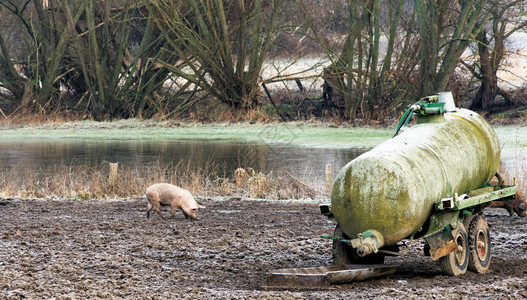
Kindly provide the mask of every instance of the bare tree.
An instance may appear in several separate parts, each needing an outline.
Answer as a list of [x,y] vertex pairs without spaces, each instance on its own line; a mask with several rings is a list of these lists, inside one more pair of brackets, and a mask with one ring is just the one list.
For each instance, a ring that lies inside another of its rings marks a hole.
[[[322,44],[332,62],[324,71],[324,95],[326,99],[342,109],[347,117],[352,119],[358,117],[366,119],[382,120],[389,111],[396,108],[408,89],[406,78],[414,71],[416,63],[405,58],[416,56],[411,53],[415,48],[415,41],[410,34],[400,34],[407,30],[413,30],[415,17],[412,13],[408,14],[408,8],[405,0],[395,0],[389,1],[371,0],[365,1],[347,0],[338,2],[345,6],[344,23],[346,34],[340,51],[332,49],[319,34],[320,30],[308,10],[303,11],[308,20],[306,32],[313,31],[313,38]],[[300,1],[299,6],[304,7]],[[324,5],[330,6],[326,1]]]
[[20,99],[24,98],[24,88],[27,81],[19,73],[16,67],[20,62],[23,55],[21,50],[8,45],[16,45],[25,44],[23,40],[16,43],[17,36],[23,35],[25,32],[13,24],[16,23],[16,18],[10,13],[9,9],[18,8],[15,6],[4,7],[9,3],[4,3],[0,8],[0,77],[0,98],[12,103],[16,103]]
[[377,115],[386,116],[388,111],[398,106],[404,98],[416,98],[444,90],[462,55],[492,16],[485,8],[487,0],[469,0],[463,1],[441,0],[385,1],[371,0],[363,1],[347,0],[346,4],[348,32],[341,52],[336,54],[330,50],[329,55],[334,61],[326,70],[326,90],[341,97],[345,113],[350,118],[360,117],[368,119],[379,119]]
[[[72,44],[69,49],[74,53],[71,60],[67,62],[72,68],[72,76],[69,77],[68,84],[74,86],[77,94],[81,93],[85,95],[83,102],[95,118],[100,119],[115,118],[136,116],[147,117],[158,111],[163,106],[162,102],[166,102],[186,89],[186,87],[179,88],[166,95],[162,92],[165,83],[172,75],[168,69],[161,66],[156,60],[163,59],[166,63],[175,64],[179,58],[164,50],[168,44],[164,37],[154,28],[152,19],[143,3],[130,0],[96,1],[86,0],[83,14],[85,18],[76,23],[65,5],[66,13],[71,28],[76,28],[77,32],[72,33]],[[133,54],[130,50],[130,36],[133,25],[138,22],[142,22],[144,26],[141,39]]]
[[[157,58],[174,65],[179,58],[164,50],[166,42],[163,35],[154,29],[149,13],[141,1],[127,0],[110,0],[106,1],[86,0],[50,0],[44,2],[40,0],[0,0],[1,13],[10,17],[17,26],[24,29],[17,37],[20,42],[29,45],[27,52],[20,54],[5,41],[8,30],[0,31],[0,81],[6,91],[3,96],[19,106],[31,106],[39,111],[59,110],[63,107],[85,112],[97,119],[106,119],[135,116],[150,116],[184,91],[189,86],[181,86],[166,95],[161,92],[167,79],[174,75],[168,70],[155,63]],[[132,28],[142,22],[144,29],[140,34],[140,41],[133,51],[130,46],[130,36]]]
[[155,0],[149,2],[149,8],[156,17],[155,21],[158,28],[162,31],[170,45],[169,50],[183,60],[184,67],[174,66],[160,59],[160,63],[171,71],[225,103],[236,109],[246,110],[258,106],[260,102],[259,76],[268,49],[274,37],[277,16],[282,0],[238,0],[234,1],[212,0],[191,0],[182,2],[169,0]]
[[[2,13],[22,30],[17,32],[16,41],[27,45],[30,50],[25,53],[20,53],[6,43],[5,35],[9,33],[9,30],[0,32],[1,62],[0,80],[9,93],[3,93],[6,98],[18,105],[28,103],[36,97],[35,91],[38,89],[43,90],[49,95],[52,89],[53,79],[49,79],[46,75],[54,76],[53,70],[64,51],[66,33],[62,30],[52,30],[49,16],[43,12],[42,1],[34,0],[13,1],[9,0],[1,0],[0,5],[3,9]],[[51,50],[57,48],[56,54]]]
[[474,42],[474,37],[478,35],[492,15],[484,10],[486,0],[453,1],[449,0],[414,0],[419,23],[420,47],[420,81],[419,91],[422,96],[444,90],[453,71],[460,62],[460,57],[470,44]]
[[519,0],[514,0],[510,1],[494,1],[490,3],[488,9],[492,16],[490,24],[477,35],[477,52],[479,59],[476,63],[472,64],[464,63],[471,71],[475,77],[481,81],[481,84],[470,109],[482,111],[488,111],[492,108],[494,101],[498,95],[502,96],[509,106],[511,102],[511,97],[508,92],[498,86],[498,78],[497,73],[506,54],[505,42],[511,35],[520,30],[527,28],[527,22],[524,11],[525,1]]

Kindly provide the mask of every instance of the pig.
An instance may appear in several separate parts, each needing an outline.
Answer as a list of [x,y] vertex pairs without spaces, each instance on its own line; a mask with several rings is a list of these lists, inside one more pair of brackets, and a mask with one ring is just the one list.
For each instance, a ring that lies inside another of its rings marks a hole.
[[197,203],[192,195],[188,190],[166,183],[156,183],[147,188],[145,193],[148,201],[147,212],[147,218],[149,218],[151,209],[155,209],[160,217],[164,219],[160,212],[160,206],[171,206],[171,217],[173,217],[178,209],[181,209],[187,220],[190,216],[190,220],[198,220],[198,210],[205,207],[198,204]]
[[521,192],[517,191],[515,195],[515,198],[507,201],[501,200],[499,200],[491,201],[489,207],[504,208],[508,211],[510,216],[513,216],[514,212],[519,216],[523,217],[527,216],[527,204],[526,200],[524,196]]

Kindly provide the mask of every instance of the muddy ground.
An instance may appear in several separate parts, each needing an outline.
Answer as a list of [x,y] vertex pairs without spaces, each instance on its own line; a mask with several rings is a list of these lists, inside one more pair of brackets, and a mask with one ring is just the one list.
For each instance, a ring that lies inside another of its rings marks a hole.
[[206,299],[267,299],[412,298],[527,298],[527,218],[509,217],[504,210],[490,209],[485,213],[492,230],[492,264],[490,273],[482,275],[469,272],[461,277],[450,277],[443,274],[438,265],[422,254],[422,244],[414,245],[405,258],[387,257],[387,263],[397,263],[402,265],[395,274],[384,278],[337,286],[331,290],[309,291],[266,291],[261,288],[266,282],[266,272],[271,269],[294,267],[324,266],[331,264],[331,242],[320,238],[320,234],[332,233],[334,225],[318,213],[318,204],[230,200],[222,201],[202,200],[207,207],[201,213],[201,220],[193,222],[186,220],[180,212],[172,219],[163,220],[155,214],[149,219],[145,218],[146,199],[120,201],[98,200],[89,201],[38,199],[0,199],[0,299],[79,299],[94,298],[175,299],[179,298]]

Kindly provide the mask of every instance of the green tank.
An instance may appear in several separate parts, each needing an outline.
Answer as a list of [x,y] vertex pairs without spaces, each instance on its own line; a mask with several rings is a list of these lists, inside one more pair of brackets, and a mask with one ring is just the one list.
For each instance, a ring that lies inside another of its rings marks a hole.
[[366,232],[373,232],[380,243],[377,247],[393,245],[419,231],[430,216],[434,204],[444,198],[453,196],[455,192],[460,195],[481,187],[495,175],[500,161],[500,148],[498,139],[492,127],[478,114],[470,110],[449,108],[450,111],[435,111],[436,108],[427,106],[428,115],[422,107],[413,111],[414,116],[419,109],[427,117],[421,117],[416,125],[407,128],[402,132],[348,163],[338,174],[332,187],[331,204],[334,217],[342,231],[351,238]]

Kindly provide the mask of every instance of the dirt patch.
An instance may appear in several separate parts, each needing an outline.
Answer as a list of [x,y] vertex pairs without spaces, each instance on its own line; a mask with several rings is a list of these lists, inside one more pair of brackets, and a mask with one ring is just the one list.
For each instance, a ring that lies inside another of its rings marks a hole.
[[444,275],[436,263],[422,255],[422,244],[416,244],[405,258],[389,257],[386,262],[402,265],[396,273],[384,278],[337,286],[333,290],[315,291],[263,291],[267,270],[280,268],[323,266],[331,264],[331,242],[318,237],[323,234],[332,233],[334,226],[318,213],[318,205],[311,203],[294,203],[232,200],[224,201],[201,201],[208,207],[199,213],[201,220],[193,222],[185,219],[179,212],[174,219],[163,220],[155,214],[149,219],[145,218],[146,200],[126,201],[90,201],[35,199],[2,199],[0,203],[1,222],[0,227],[0,294],[7,299],[29,298],[33,299],[52,298],[60,299],[73,298],[177,298],[208,299],[212,298],[237,299],[286,299],[387,298],[468,298],[477,296],[483,298],[527,298],[527,218],[509,217],[505,210],[489,209],[485,216],[491,226],[492,246],[492,259],[491,272],[485,275],[470,273],[454,278]]

